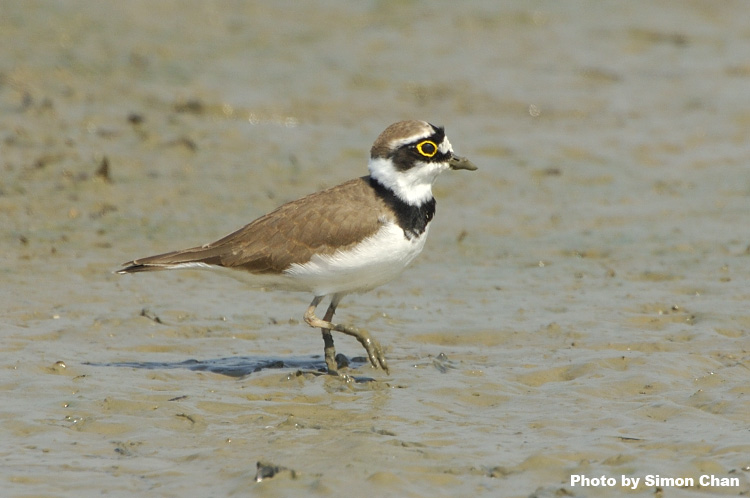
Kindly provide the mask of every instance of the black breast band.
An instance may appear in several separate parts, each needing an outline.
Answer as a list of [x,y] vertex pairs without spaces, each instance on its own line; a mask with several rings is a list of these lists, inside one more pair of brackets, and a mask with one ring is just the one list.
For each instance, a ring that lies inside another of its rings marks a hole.
[[378,194],[394,211],[398,224],[404,232],[404,236],[409,240],[422,234],[434,216],[436,208],[436,201],[433,197],[419,206],[411,205],[402,200],[392,191],[382,185],[374,179],[370,177],[370,184]]

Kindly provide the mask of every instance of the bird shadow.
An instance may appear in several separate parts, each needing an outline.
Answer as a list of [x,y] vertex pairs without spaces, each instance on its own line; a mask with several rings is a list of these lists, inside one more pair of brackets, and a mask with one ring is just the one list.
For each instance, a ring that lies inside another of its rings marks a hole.
[[[286,369],[318,375],[324,375],[328,373],[325,364],[315,357],[284,358],[236,356],[203,360],[192,359],[176,362],[152,362],[144,361],[99,363],[95,362],[83,362],[84,365],[99,367],[113,367],[155,370],[184,369],[201,372],[209,372],[236,378],[242,378],[266,370],[279,370]],[[353,363],[361,363],[357,357],[348,360]]]

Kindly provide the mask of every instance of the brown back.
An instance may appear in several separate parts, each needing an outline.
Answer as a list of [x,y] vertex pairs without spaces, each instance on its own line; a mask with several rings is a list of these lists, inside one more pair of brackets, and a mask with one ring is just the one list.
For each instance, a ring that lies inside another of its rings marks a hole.
[[202,263],[240,269],[259,274],[280,273],[294,263],[302,264],[310,260],[313,254],[332,254],[338,249],[346,249],[375,233],[386,220],[393,220],[393,214],[382,199],[378,196],[370,185],[369,176],[364,176],[285,204],[236,231],[210,244],[135,260],[125,264],[133,266],[122,271],[142,271],[184,263]]

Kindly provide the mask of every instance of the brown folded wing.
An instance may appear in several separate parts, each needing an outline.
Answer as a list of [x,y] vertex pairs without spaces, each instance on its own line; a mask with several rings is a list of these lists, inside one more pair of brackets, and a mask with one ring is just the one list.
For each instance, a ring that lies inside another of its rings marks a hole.
[[313,254],[332,254],[338,249],[346,249],[378,231],[388,211],[384,203],[369,185],[369,177],[362,177],[285,204],[236,231],[216,241],[206,245],[134,260],[127,263],[121,272],[132,272],[165,269],[181,264],[198,263],[241,269],[254,273],[267,274],[280,273],[294,263],[302,264],[308,261]]

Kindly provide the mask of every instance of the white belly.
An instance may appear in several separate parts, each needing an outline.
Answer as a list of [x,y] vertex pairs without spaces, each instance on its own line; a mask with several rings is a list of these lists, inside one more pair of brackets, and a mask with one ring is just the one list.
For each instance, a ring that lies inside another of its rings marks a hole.
[[397,277],[414,259],[423,250],[429,227],[418,237],[407,239],[399,226],[393,223],[387,223],[376,234],[364,240],[352,249],[345,252],[338,251],[330,255],[315,255],[305,264],[294,264],[284,272],[286,279],[294,282],[291,286],[301,290],[308,290],[319,296],[339,293],[362,292],[375,288]]

